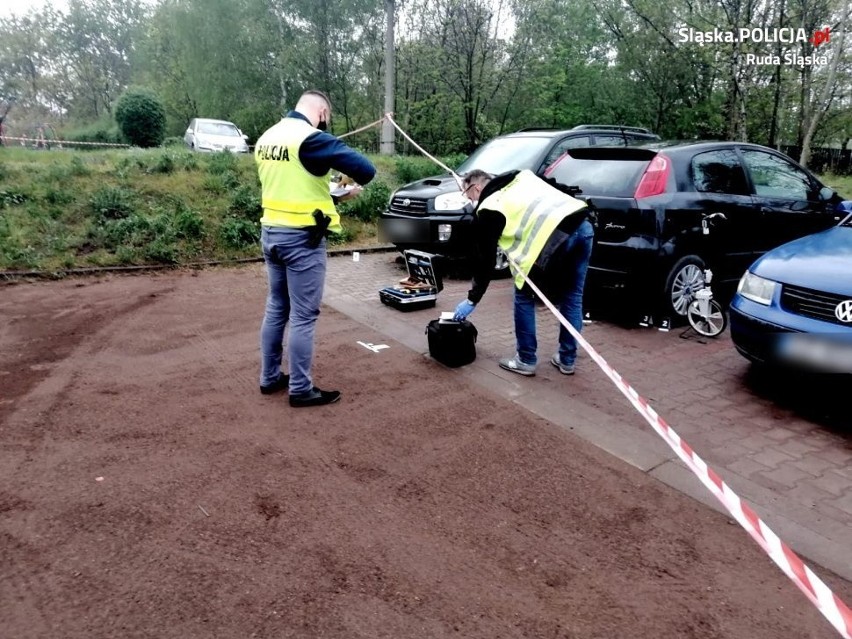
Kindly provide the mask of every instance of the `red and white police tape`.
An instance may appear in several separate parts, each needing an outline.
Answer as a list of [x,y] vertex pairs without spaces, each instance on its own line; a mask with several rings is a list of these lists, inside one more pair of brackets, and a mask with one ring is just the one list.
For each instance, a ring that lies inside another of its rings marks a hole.
[[130,145],[124,144],[75,141],[59,140],[43,138],[21,137],[3,136],[3,140],[12,140],[25,142],[24,146],[28,143],[48,145],[55,145],[59,146],[64,145],[77,145],[92,146],[115,147],[129,148]]
[[[729,512],[763,549],[782,571],[790,578],[845,639],[852,639],[852,611],[829,588],[758,516],[694,451],[654,410],[645,399],[634,390],[579,333],[530,279],[521,272],[523,278],[543,301],[548,308],[637,410]],[[517,265],[510,259],[513,269],[517,272]]]
[[[548,308],[637,410],[678,456],[778,566],[796,585],[840,634],[845,639],[852,639],[852,612],[846,605],[759,517],[695,452],[665,421],[636,390],[631,387],[581,335],[532,281],[521,271],[523,278],[543,301]],[[414,142],[393,120],[390,114],[384,115],[402,135],[427,157],[452,174],[461,186],[461,178]],[[518,272],[517,264],[509,258],[513,271]]]
[[460,190],[462,190],[462,178],[454,172],[455,171],[427,152],[414,141],[411,137],[407,135],[399,125],[394,121],[391,113],[386,113],[383,119],[387,119],[401,135],[423,154],[434,162],[443,169],[451,174],[458,185]]

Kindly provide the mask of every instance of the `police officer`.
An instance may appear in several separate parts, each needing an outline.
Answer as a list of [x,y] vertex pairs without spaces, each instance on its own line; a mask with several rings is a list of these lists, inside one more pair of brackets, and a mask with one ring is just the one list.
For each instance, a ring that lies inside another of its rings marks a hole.
[[[459,322],[471,314],[487,289],[493,273],[495,256],[499,246],[546,295],[579,332],[582,328],[582,306],[583,290],[591,252],[594,232],[585,203],[573,197],[567,188],[551,180],[546,180],[527,170],[507,172],[494,178],[482,171],[476,170],[465,175],[463,181],[464,193],[474,203],[475,219],[473,226],[474,250],[473,286],[465,300],[458,304],[453,317]],[[537,359],[535,295],[520,273],[515,273],[514,318],[517,350],[515,356],[499,360],[500,367],[528,377],[535,374]],[[549,361],[564,375],[573,375],[577,349],[576,340],[560,325],[559,348]]]
[[[331,102],[323,92],[311,90],[302,94],[295,108],[260,137],[255,148],[255,158],[262,187],[262,203],[263,209],[261,242],[268,275],[268,296],[260,335],[261,351],[260,391],[265,395],[288,389],[290,406],[303,407],[329,404],[339,400],[341,392],[320,389],[314,385],[311,373],[316,322],[319,315],[326,271],[326,233],[341,233],[342,228],[329,187],[331,170],[340,171],[362,186],[375,176],[375,169],[369,160],[327,132],[331,116]],[[283,342],[285,327],[289,323],[288,350],[289,375],[282,371]],[[356,196],[361,188],[356,188],[338,202]]]

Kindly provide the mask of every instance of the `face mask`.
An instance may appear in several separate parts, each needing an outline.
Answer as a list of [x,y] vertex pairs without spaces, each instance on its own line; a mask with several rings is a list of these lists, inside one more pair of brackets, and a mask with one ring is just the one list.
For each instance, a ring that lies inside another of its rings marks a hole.
[[330,117],[330,113],[325,114],[320,116],[320,118],[316,128],[321,131],[327,131]]

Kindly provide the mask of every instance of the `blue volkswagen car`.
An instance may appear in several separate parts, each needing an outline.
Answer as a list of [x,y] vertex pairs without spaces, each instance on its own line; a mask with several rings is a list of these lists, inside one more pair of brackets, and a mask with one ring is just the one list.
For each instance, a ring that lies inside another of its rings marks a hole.
[[[792,241],[768,252],[750,266],[741,279],[730,307],[731,337],[738,351],[752,362],[786,367],[810,372],[852,374],[852,213],[837,225],[827,230]],[[840,206],[848,211],[852,203],[847,201]]]

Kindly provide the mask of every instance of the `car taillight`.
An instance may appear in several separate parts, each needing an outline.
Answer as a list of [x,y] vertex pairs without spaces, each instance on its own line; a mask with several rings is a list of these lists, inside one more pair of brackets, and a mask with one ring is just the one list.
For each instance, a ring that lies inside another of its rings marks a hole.
[[659,154],[651,160],[642,177],[634,194],[634,198],[638,199],[661,194],[665,192],[668,179],[671,169],[671,161],[665,155]]

